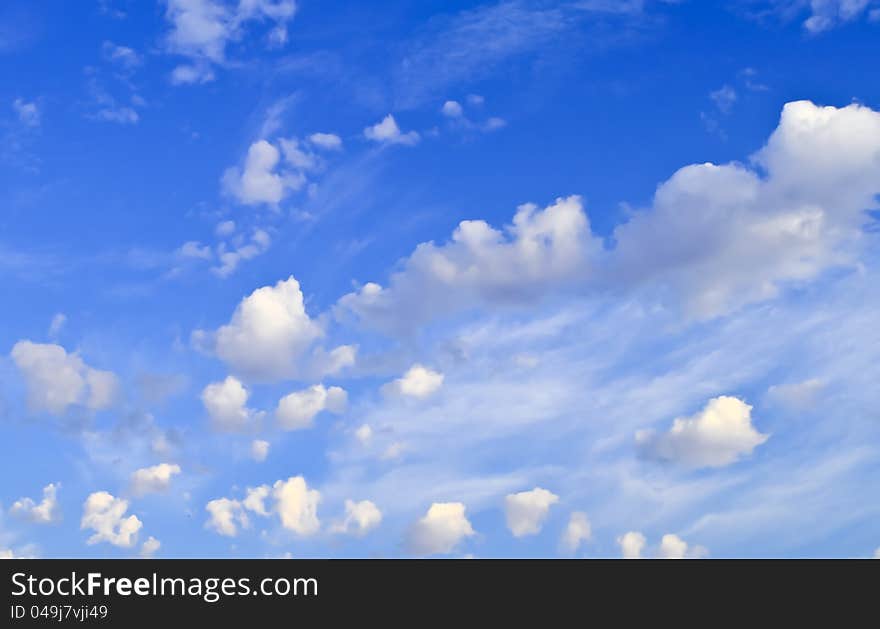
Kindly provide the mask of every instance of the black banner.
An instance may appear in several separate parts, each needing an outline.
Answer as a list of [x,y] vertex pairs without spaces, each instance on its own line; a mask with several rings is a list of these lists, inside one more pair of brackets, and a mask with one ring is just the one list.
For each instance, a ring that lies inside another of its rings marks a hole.
[[840,627],[846,618],[876,618],[880,561],[724,561],[486,560],[9,560],[0,562],[3,602],[0,627],[87,625],[114,627],[166,626],[290,626],[304,622],[358,622],[366,626],[413,625],[443,621],[468,626],[487,614],[493,623],[582,625],[610,617],[600,626],[638,621],[660,622],[701,618],[708,624],[735,619],[759,624],[766,609],[815,620],[822,611]]

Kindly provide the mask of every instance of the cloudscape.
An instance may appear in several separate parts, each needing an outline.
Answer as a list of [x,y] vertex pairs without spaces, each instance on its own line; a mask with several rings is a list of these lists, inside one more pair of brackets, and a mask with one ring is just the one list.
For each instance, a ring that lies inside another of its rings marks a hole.
[[0,557],[449,558],[579,558],[880,557],[880,84],[880,0],[535,0],[350,2],[302,0],[87,0],[77,3],[8,1],[0,9],[0,291]]

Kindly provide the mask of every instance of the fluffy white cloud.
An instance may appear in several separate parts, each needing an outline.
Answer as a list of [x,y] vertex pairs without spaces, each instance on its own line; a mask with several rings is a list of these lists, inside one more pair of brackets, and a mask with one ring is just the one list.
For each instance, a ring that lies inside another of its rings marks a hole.
[[367,424],[363,424],[354,431],[354,435],[357,440],[363,445],[369,444],[372,439],[373,435],[373,431],[370,425]]
[[344,519],[332,525],[330,531],[333,533],[339,533],[353,535],[359,537],[366,535],[368,532],[378,527],[382,520],[382,514],[378,507],[372,502],[368,500],[357,502],[350,500],[345,500],[345,515]]
[[505,512],[507,527],[515,537],[522,537],[539,533],[552,505],[558,503],[559,497],[546,489],[537,487],[532,490],[507,495],[505,499]]
[[417,555],[450,554],[462,540],[476,534],[465,514],[466,508],[463,503],[433,503],[425,515],[412,526],[408,534],[407,545],[409,552]]
[[202,391],[201,399],[215,429],[230,432],[242,431],[251,428],[260,415],[246,406],[249,396],[249,392],[239,380],[232,376],[228,376],[225,380],[207,385]]
[[650,456],[696,468],[705,467],[722,467],[733,463],[750,453],[768,439],[769,435],[759,433],[752,424],[751,406],[734,397],[722,396],[710,400],[703,410],[691,417],[676,418],[668,432],[657,434],[646,429],[636,433],[637,444]]
[[162,492],[168,489],[173,477],[181,472],[180,466],[176,464],[162,463],[154,466],[138,469],[131,475],[130,484],[132,493],[136,496],[141,496],[150,493]]
[[270,515],[270,511],[266,508],[266,499],[270,497],[271,489],[268,485],[264,485],[254,488],[248,488],[245,499],[242,504],[247,509],[257,514],[265,517]]
[[808,0],[802,0],[800,4],[808,4],[811,14],[804,22],[804,28],[812,33],[819,33],[833,28],[838,25],[855,20],[861,17],[872,3],[872,0]]
[[460,118],[463,114],[463,108],[459,102],[451,100],[447,100],[443,105],[441,110],[444,115],[450,118]]
[[560,540],[560,549],[567,554],[573,554],[577,552],[583,542],[589,541],[592,535],[592,530],[590,521],[586,513],[577,511],[572,513]]
[[16,343],[10,355],[26,381],[29,407],[36,411],[46,411],[58,415],[63,414],[71,405],[83,404],[91,410],[104,410],[114,403],[118,387],[118,380],[114,374],[108,371],[100,371],[87,366],[77,354],[68,354],[61,345],[32,343],[26,339]]
[[161,548],[161,542],[152,536],[149,536],[147,540],[144,541],[141,547],[140,554],[141,558],[149,558],[155,555],[155,553]]
[[291,393],[285,396],[279,401],[275,414],[280,427],[289,431],[303,429],[311,427],[315,416],[325,410],[336,414],[344,412],[347,405],[347,392],[339,387],[332,387],[326,388],[322,385],[314,385],[309,388]]
[[258,462],[262,462],[266,460],[268,456],[270,448],[270,442],[263,440],[255,440],[251,442],[250,454],[252,459]]
[[272,495],[276,502],[275,508],[280,518],[283,527],[301,536],[309,536],[319,532],[320,524],[317,513],[317,508],[321,498],[320,491],[309,489],[303,476],[291,477],[286,481],[277,480],[273,487]]
[[209,519],[206,523],[207,527],[212,529],[222,536],[234,537],[238,534],[239,528],[248,528],[249,522],[241,502],[225,498],[221,498],[209,501],[205,507],[209,514]]
[[18,98],[13,101],[13,108],[22,124],[33,127],[39,126],[40,122],[40,112],[38,106],[33,102],[28,102]]
[[587,276],[590,253],[599,251],[599,244],[591,235],[588,220],[579,197],[573,196],[555,202],[541,211],[533,204],[520,205],[511,225],[501,231],[480,220],[462,221],[454,232],[451,241],[445,244],[423,243],[404,261],[402,270],[392,275],[387,288],[374,283],[365,284],[359,291],[346,295],[339,300],[337,315],[343,319],[351,312],[367,325],[387,331],[408,331],[436,316],[464,309],[472,309],[487,304],[517,304],[532,303],[549,292],[582,281]]
[[433,394],[443,385],[444,375],[416,363],[402,377],[384,385],[383,390],[386,394],[420,398],[424,398]]
[[653,294],[680,302],[688,315],[700,319],[718,316],[744,305],[774,297],[786,284],[810,280],[829,267],[852,262],[867,217],[865,210],[875,205],[875,197],[880,191],[880,159],[875,148],[880,142],[880,114],[862,106],[822,107],[805,101],[788,103],[784,108],[778,127],[752,161],[755,166],[703,164],[684,167],[658,188],[651,211],[637,213],[629,222],[615,229],[616,248],[609,256],[608,285],[641,286]]
[[671,559],[700,558],[706,556],[706,550],[701,546],[693,547],[676,535],[672,534],[667,534],[662,537],[657,556],[662,559]]
[[383,120],[375,124],[364,129],[364,136],[368,139],[379,143],[388,144],[399,144],[411,146],[416,144],[420,139],[419,133],[412,131],[403,133],[398,126],[396,121],[392,114],[388,114]]
[[10,513],[15,516],[28,520],[35,523],[45,524],[54,522],[60,520],[60,512],[57,497],[57,491],[61,484],[52,483],[43,488],[43,496],[41,501],[37,503],[32,499],[28,497],[22,498],[13,503],[10,509]]
[[209,81],[214,79],[213,66],[225,64],[227,44],[241,38],[246,27],[251,23],[267,21],[273,26],[268,38],[271,44],[284,44],[287,38],[287,25],[296,12],[295,0],[242,0],[231,4],[222,0],[166,0],[166,18],[172,27],[166,38],[166,46],[169,52],[187,57],[190,63],[176,67],[171,76],[174,83],[193,83]]
[[136,543],[138,533],[142,527],[142,522],[134,515],[125,517],[129,504],[127,500],[117,498],[105,491],[101,491],[90,494],[84,504],[81,522],[81,529],[91,529],[96,532],[86,541],[90,545],[105,541],[113,545],[123,547],[131,547]]
[[230,322],[218,329],[211,339],[204,331],[195,331],[194,342],[213,346],[214,352],[236,372],[250,379],[261,381],[273,381],[295,377],[305,371],[317,376],[334,373],[354,363],[356,349],[351,346],[340,346],[327,353],[320,346],[304,359],[306,353],[323,334],[321,326],[306,313],[303,294],[296,279],[292,276],[273,285],[259,288],[242,300],[236,308]]
[[252,259],[268,251],[271,244],[271,238],[265,230],[255,229],[249,241],[240,241],[230,246],[225,243],[220,243],[217,247],[217,257],[219,264],[211,269],[219,277],[228,277],[236,270],[241,262]]
[[299,190],[307,182],[301,172],[289,171],[279,168],[281,154],[278,148],[266,140],[255,141],[249,148],[243,169],[232,167],[226,170],[222,179],[224,189],[242,203],[249,205],[263,204],[276,205],[291,191]]
[[624,559],[640,559],[642,556],[642,552],[646,544],[646,539],[643,533],[631,531],[617,538],[617,542],[621,549],[622,555]]
[[319,133],[312,133],[308,138],[311,143],[317,147],[324,150],[340,150],[342,147],[342,139],[337,135],[329,133]]

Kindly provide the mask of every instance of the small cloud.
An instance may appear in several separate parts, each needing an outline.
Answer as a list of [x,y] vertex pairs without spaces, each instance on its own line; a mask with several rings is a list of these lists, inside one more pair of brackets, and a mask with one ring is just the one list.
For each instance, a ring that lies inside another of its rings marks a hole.
[[48,336],[51,338],[57,338],[67,321],[66,315],[62,313],[56,313],[51,320],[48,331]]
[[329,133],[313,133],[308,138],[311,143],[319,148],[326,150],[342,150],[342,139],[337,135]]
[[364,137],[375,142],[386,144],[399,144],[411,146],[417,144],[420,139],[419,133],[412,131],[403,133],[398,126],[396,121],[390,113],[380,122],[364,129]]
[[532,535],[539,533],[552,505],[558,503],[559,497],[546,489],[538,487],[531,490],[509,495],[505,497],[505,511],[507,527],[516,538]]
[[461,541],[476,534],[466,515],[466,506],[461,503],[432,503],[426,514],[411,527],[407,540],[407,548],[410,553],[421,556],[440,554],[448,554],[454,551]]
[[416,363],[401,377],[383,386],[383,392],[387,395],[395,395],[419,398],[424,398],[433,394],[442,386],[445,375]]
[[38,524],[46,524],[57,522],[60,518],[60,513],[57,498],[57,491],[61,483],[56,484],[52,483],[43,488],[43,496],[41,502],[37,503],[29,497],[22,498],[13,503],[10,512],[12,515]]
[[143,558],[151,558],[159,550],[161,546],[161,542],[151,535],[142,545],[140,555]]
[[441,110],[444,116],[451,118],[458,118],[462,117],[463,113],[463,109],[460,103],[456,101],[452,100],[447,100],[443,105]]
[[36,127],[40,125],[41,118],[39,109],[36,103],[24,101],[23,99],[18,98],[13,101],[12,106],[16,113],[20,122],[25,125],[31,127]]
[[258,462],[262,462],[266,460],[268,456],[270,448],[270,442],[263,440],[255,440],[251,442],[250,454],[252,459]]
[[715,104],[719,111],[724,114],[728,114],[732,111],[733,107],[737,100],[737,94],[733,87],[725,85],[709,94],[710,98]]

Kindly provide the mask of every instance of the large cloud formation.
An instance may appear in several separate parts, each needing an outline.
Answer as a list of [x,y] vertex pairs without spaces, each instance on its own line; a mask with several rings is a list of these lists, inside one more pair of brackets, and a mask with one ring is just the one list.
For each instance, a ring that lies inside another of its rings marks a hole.
[[542,210],[532,205],[520,206],[511,225],[501,231],[480,220],[463,221],[446,244],[421,243],[384,287],[372,281],[340,299],[335,312],[342,321],[352,317],[369,327],[393,334],[411,333],[414,327],[453,311],[530,302],[560,291],[637,292],[679,307],[691,319],[706,319],[724,315],[740,307],[774,297],[788,285],[813,279],[826,269],[855,262],[864,225],[880,191],[880,114],[856,103],[839,109],[802,101],[785,104],[778,126],[764,147],[748,163],[700,164],[684,167],[658,187],[652,205],[613,230],[611,247],[603,249],[593,233],[580,197],[562,198]]
[[118,378],[111,372],[94,369],[85,364],[78,354],[70,354],[60,345],[35,343],[28,340],[23,340],[16,343],[11,352],[11,357],[25,379],[29,407],[35,411],[45,411],[55,415],[61,415],[72,405],[83,405],[92,410],[102,410],[111,406],[116,399],[118,388]]

